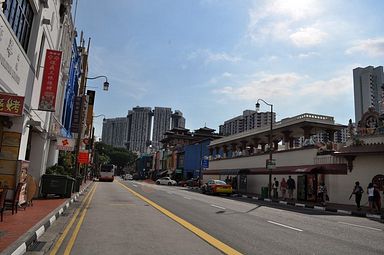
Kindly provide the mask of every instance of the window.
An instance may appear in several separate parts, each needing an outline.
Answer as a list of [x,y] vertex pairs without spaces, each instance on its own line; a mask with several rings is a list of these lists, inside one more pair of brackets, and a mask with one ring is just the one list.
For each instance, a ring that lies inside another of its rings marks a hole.
[[30,2],[27,0],[6,0],[4,8],[3,6],[3,11],[7,19],[24,50],[27,51],[28,44],[32,26],[33,18],[34,14]]

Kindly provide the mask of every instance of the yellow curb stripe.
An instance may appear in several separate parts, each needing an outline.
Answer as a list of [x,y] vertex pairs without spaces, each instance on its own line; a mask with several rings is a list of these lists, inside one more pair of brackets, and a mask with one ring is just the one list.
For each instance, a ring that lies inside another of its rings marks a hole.
[[88,200],[86,205],[81,214],[81,216],[70,239],[64,252],[64,255],[69,255],[73,247],[79,232],[81,226],[84,220],[86,212],[87,212],[89,205],[92,200],[94,194],[98,183],[96,183],[95,187],[92,191],[89,200]]
[[72,226],[77,218],[78,214],[79,214],[81,209],[90,195],[90,194],[95,187],[96,186],[93,186],[91,192],[88,193],[82,202],[80,206],[76,211],[69,224],[68,224],[63,232],[63,233],[59,238],[55,244],[55,245],[50,253],[50,255],[56,255],[56,254],[61,246],[67,235]]
[[177,216],[171,212],[164,208],[147,198],[134,191],[118,181],[117,182],[117,183],[139,198],[147,203],[165,215],[177,222],[181,225],[195,234],[199,237],[207,242],[219,250],[226,254],[236,255],[235,254],[239,255],[243,253],[241,253],[229,246],[220,241],[204,231],[200,229],[183,219]]

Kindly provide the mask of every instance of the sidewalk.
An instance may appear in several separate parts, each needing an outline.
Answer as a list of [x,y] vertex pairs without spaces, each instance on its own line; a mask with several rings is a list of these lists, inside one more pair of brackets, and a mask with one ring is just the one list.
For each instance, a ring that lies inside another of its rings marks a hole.
[[79,195],[83,193],[92,182],[93,181],[88,181],[80,187],[80,192],[73,194],[71,198],[55,198],[39,199],[33,200],[33,206],[26,207],[26,209],[20,208],[17,214],[12,215],[11,209],[4,212],[4,217],[3,222],[0,222],[0,254],[24,254],[28,246],[44,233],[45,231],[73,202],[77,200]]
[[[360,211],[356,209],[358,208],[354,205],[339,204],[333,203],[328,203],[324,206],[319,203],[312,202],[308,201],[299,201],[294,199],[292,200],[283,200],[282,198],[274,199],[263,198],[260,194],[255,194],[248,193],[244,194],[233,194],[232,197],[240,197],[252,200],[256,200],[268,202],[272,204],[278,204],[287,206],[300,207],[316,210],[322,211],[326,211],[336,213],[342,215],[350,215],[360,217],[364,217],[379,220],[384,220],[384,208],[381,209],[381,214],[377,213],[371,213],[367,206],[362,206]],[[189,187],[189,189],[195,190],[199,190],[199,187]]]

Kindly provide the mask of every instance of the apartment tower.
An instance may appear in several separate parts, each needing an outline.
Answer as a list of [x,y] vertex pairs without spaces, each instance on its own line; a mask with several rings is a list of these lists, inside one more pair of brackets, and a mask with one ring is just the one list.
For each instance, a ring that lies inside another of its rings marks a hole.
[[355,114],[355,122],[358,123],[361,119],[362,115],[367,111],[369,107],[374,107],[377,112],[384,115],[384,79],[383,66],[373,67],[374,66],[369,66],[364,68],[358,67],[353,70],[354,90]]

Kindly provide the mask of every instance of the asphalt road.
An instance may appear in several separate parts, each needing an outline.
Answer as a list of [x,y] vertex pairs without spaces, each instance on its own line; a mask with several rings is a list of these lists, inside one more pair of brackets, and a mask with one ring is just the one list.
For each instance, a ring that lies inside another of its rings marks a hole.
[[131,188],[191,223],[209,233],[238,251],[245,254],[384,254],[384,224],[364,218],[360,218],[349,216],[343,216],[302,208],[293,209],[278,205],[273,207],[259,201],[245,202],[245,199],[236,199],[217,196],[208,196],[177,187],[158,186],[142,183],[122,182]]
[[[91,190],[86,209],[82,211],[83,220],[79,217],[56,253],[63,254],[66,248],[71,247],[69,254],[222,254],[222,250],[230,254],[236,252],[249,254],[384,254],[384,227],[382,223],[363,218],[343,216],[302,208],[289,208],[283,205],[272,206],[264,202],[246,199],[204,195],[184,188],[154,185],[135,181],[124,181],[120,179],[112,183],[97,183],[95,190]],[[48,243],[40,254],[49,254],[75,214],[75,207],[68,217],[64,217],[41,238]],[[76,225],[78,225],[78,232],[76,236]]]

